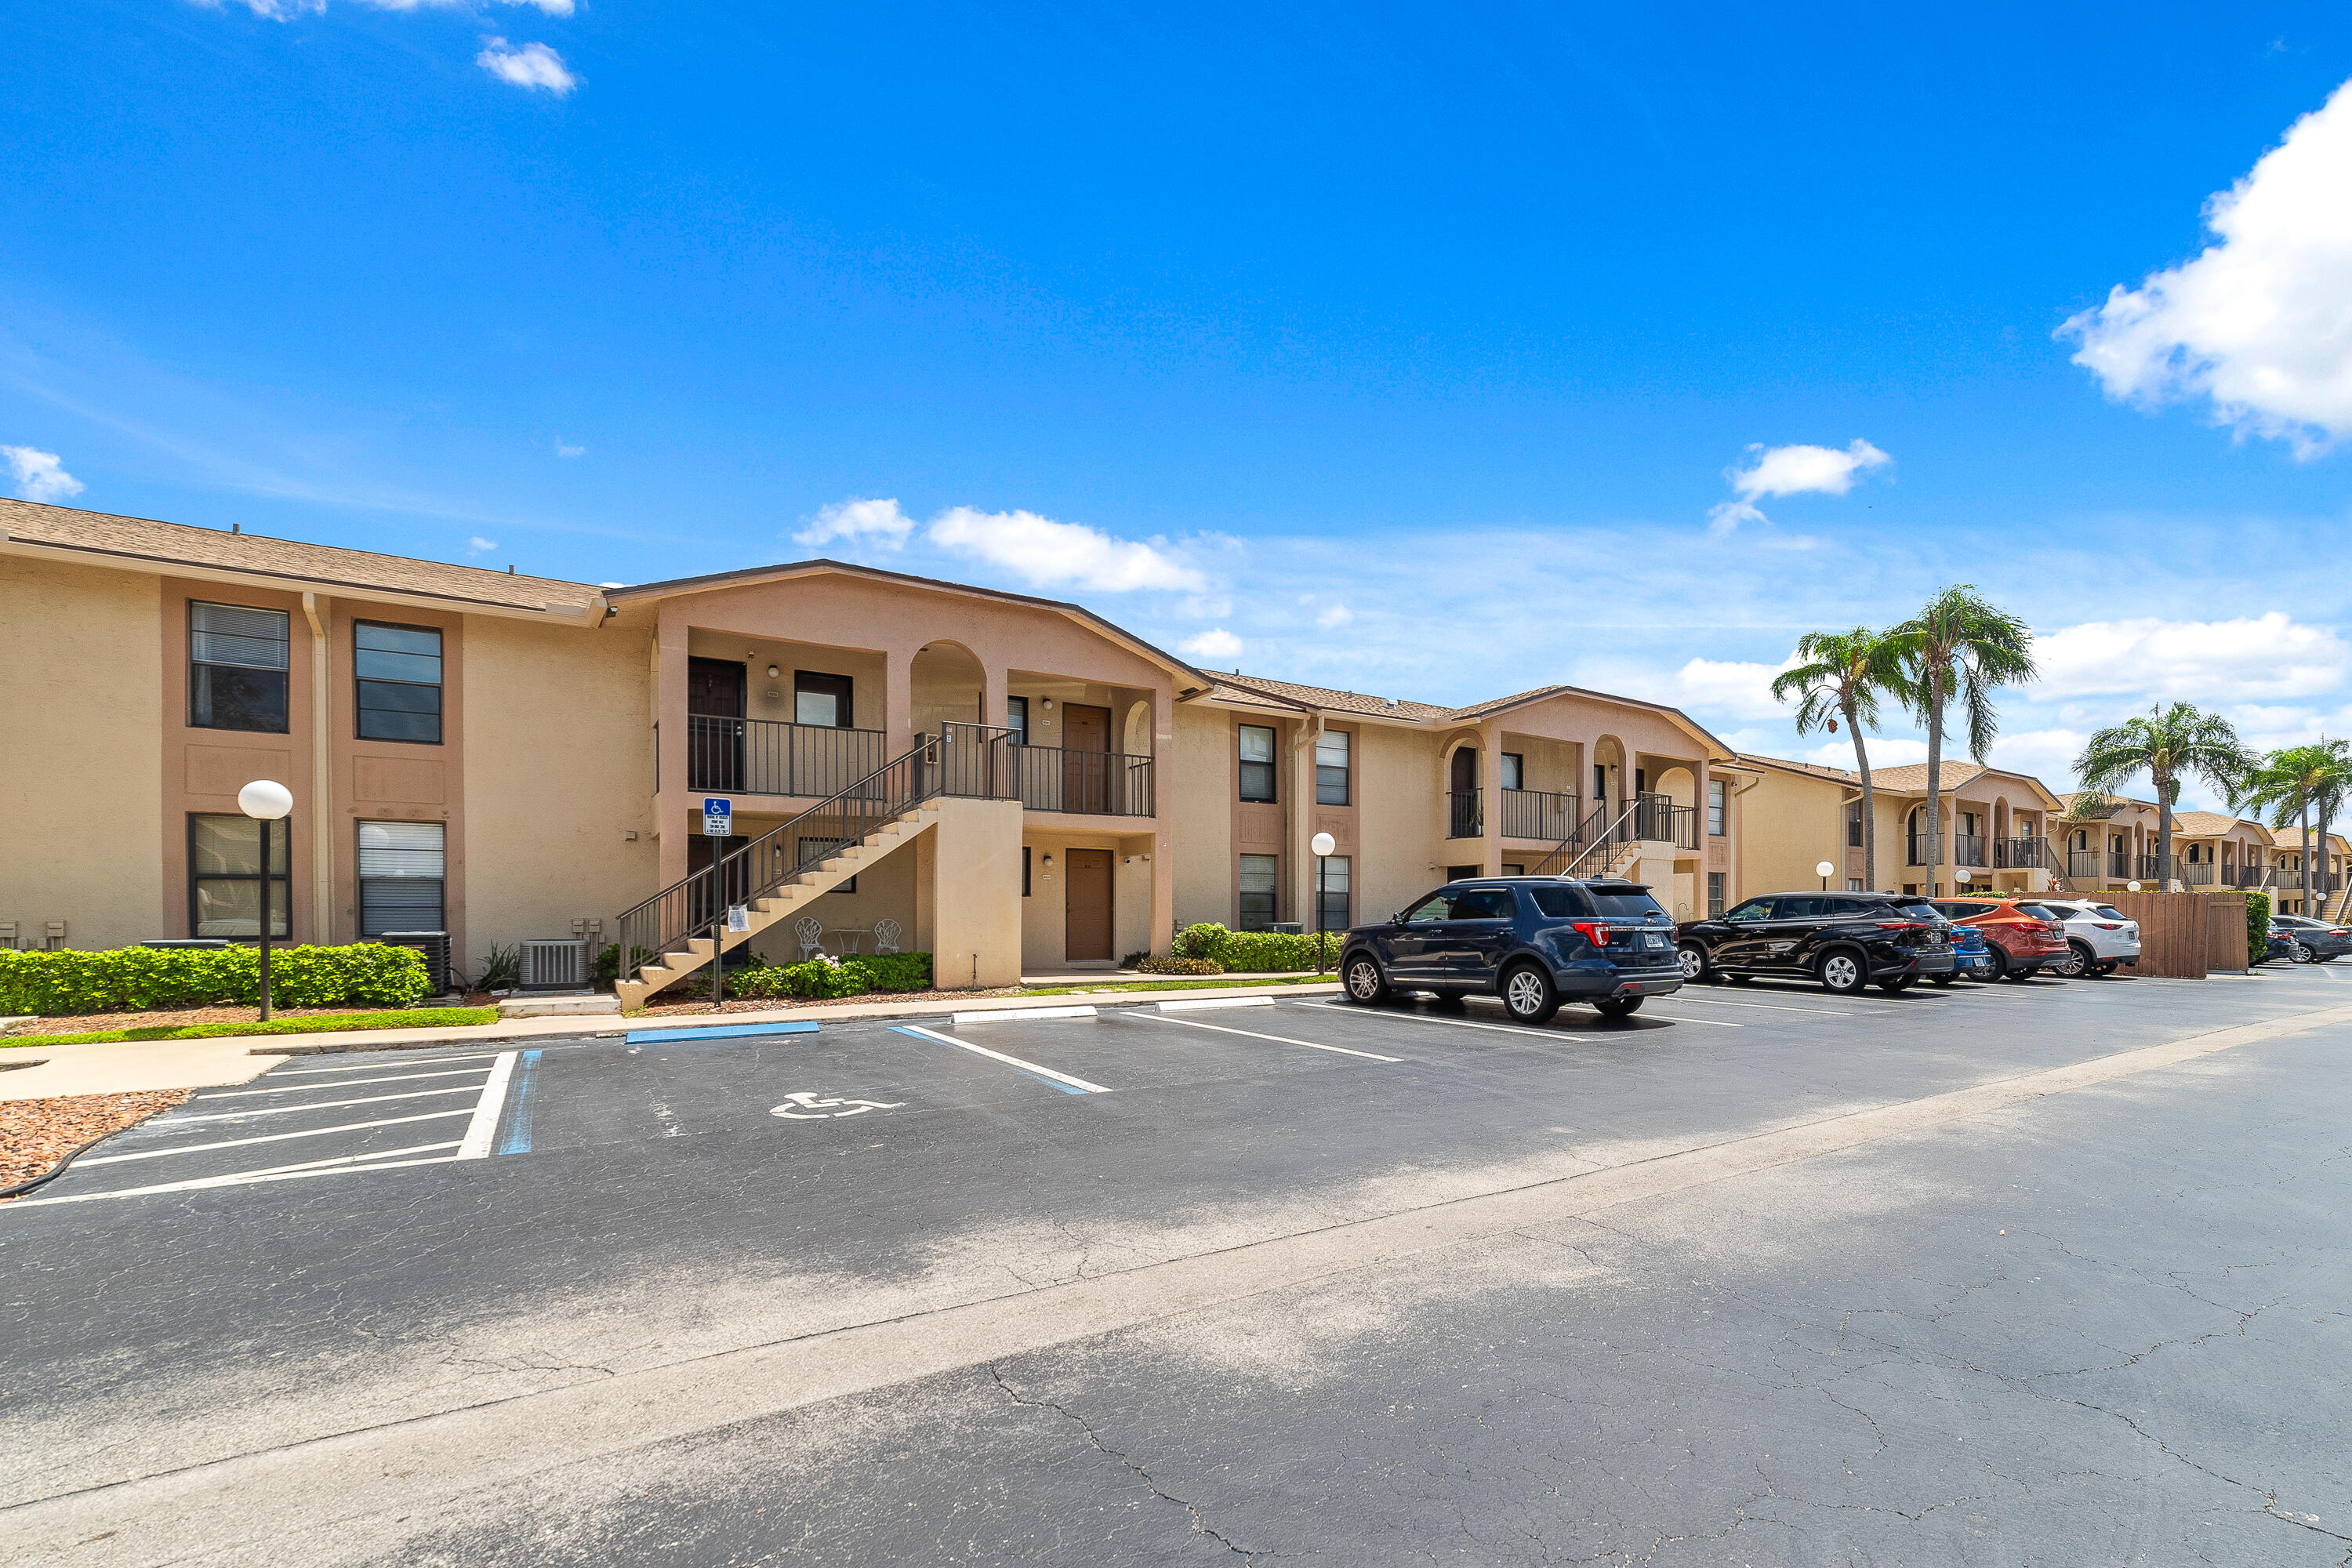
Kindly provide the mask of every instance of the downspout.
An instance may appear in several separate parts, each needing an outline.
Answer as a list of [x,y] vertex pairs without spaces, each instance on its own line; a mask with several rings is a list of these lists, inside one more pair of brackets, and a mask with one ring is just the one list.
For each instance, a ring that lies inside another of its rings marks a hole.
[[1313,872],[1308,847],[1300,835],[1302,823],[1311,824],[1312,817],[1302,811],[1294,815],[1294,807],[1300,804],[1301,793],[1311,785],[1313,777],[1310,751],[1308,765],[1302,771],[1298,753],[1318,743],[1325,731],[1327,718],[1321,709],[1317,709],[1313,731],[1307,731],[1303,721],[1294,743],[1291,785],[1283,795],[1284,838],[1290,850],[1294,914],[1311,906],[1313,899]]
[[333,932],[333,802],[331,733],[332,706],[330,684],[330,652],[324,603],[314,592],[302,594],[302,608],[312,635],[313,803],[311,829],[313,837],[312,941],[321,946],[331,943]]

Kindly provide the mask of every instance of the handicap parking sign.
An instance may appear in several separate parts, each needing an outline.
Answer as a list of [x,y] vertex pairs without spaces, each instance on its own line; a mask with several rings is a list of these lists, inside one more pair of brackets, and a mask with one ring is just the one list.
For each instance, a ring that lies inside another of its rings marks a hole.
[[706,797],[702,803],[704,836],[727,837],[731,835],[731,801],[722,797]]

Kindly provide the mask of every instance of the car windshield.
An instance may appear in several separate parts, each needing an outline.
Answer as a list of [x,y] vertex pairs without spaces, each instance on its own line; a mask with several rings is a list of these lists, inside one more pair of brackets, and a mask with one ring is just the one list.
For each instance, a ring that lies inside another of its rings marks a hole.
[[2063,919],[2061,915],[2048,908],[2039,904],[2021,903],[2016,906],[2021,912],[2030,918],[2051,921],[2058,921]]

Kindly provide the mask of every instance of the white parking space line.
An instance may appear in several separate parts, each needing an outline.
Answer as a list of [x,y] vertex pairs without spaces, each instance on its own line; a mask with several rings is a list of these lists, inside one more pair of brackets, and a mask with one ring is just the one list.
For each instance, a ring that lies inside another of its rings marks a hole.
[[503,1051],[493,1063],[456,1159],[469,1160],[488,1157],[504,1104],[508,1085],[519,1051]]
[[[1481,1023],[1471,1020],[1440,1017],[1423,1014],[1394,1012],[1383,1012],[1372,1016],[1400,1020],[1500,1032],[1522,1033],[1556,1042],[1583,1037],[1550,1029]],[[1698,1025],[1707,1026],[1744,1028],[1746,1024],[1703,1018],[1679,1018],[1671,1021],[1677,1025]],[[1333,1011],[1355,1010],[1327,1003],[1303,1002],[1297,1005]]]
[[200,1095],[196,1099],[206,1101],[232,1098],[246,1098],[268,1094],[280,1094],[324,1090],[339,1091],[346,1088],[392,1082],[411,1081],[456,1076],[472,1076],[486,1071],[483,1068],[476,1067],[436,1072],[404,1074],[372,1079],[342,1079],[331,1084],[313,1085],[310,1084],[286,1085],[263,1089]]
[[202,1122],[228,1121],[380,1103],[440,1095],[475,1093],[475,1086],[466,1085],[370,1097],[294,1105],[274,1106],[202,1115],[172,1117],[168,1123],[152,1123],[160,1129],[181,1127]]
[[272,1079],[370,1071],[381,1072],[393,1066],[434,1067],[460,1062],[489,1062],[497,1053],[486,1052],[472,1055],[416,1057],[413,1061],[404,1061],[396,1064],[377,1060],[358,1064],[321,1068],[297,1068],[281,1067],[269,1072]]
[[1032,1076],[1045,1079],[1069,1093],[1106,1093],[1111,1091],[1106,1087],[955,1037],[909,1025],[893,1026],[897,1032],[920,1037],[1003,1063]]
[[1122,1016],[1133,1020],[1182,1026],[1349,1056],[1386,1063],[1399,1062],[1403,1058],[1371,1052],[1280,1037],[1202,1022],[1192,1018],[1165,1016],[1153,1013],[1137,1012]]
[[1268,996],[1251,996],[1247,997],[1215,997],[1193,999],[1162,1000],[1155,1005],[1161,1012],[1273,1005],[1275,998]]
[[[18,1208],[248,1184],[352,1172],[369,1172],[451,1162],[458,1156],[432,1152],[458,1147],[454,1142],[415,1146],[370,1154],[341,1156],[329,1160],[123,1189],[14,1201],[8,1207]],[[432,1153],[428,1158],[400,1159],[394,1156]]]
[[1695,1003],[1706,1005],[1802,1013],[1842,1017],[1854,1016],[1846,1012],[1825,1009],[1734,1001],[1716,997],[1689,995],[1685,992],[1657,998],[1660,1003]]
[[473,1115],[475,1111],[468,1108],[287,1132],[211,1142],[118,1154],[82,1158],[75,1163],[75,1169],[243,1146],[320,1136],[427,1121]]
[[951,1022],[959,1027],[969,1024],[1007,1021],[1038,1021],[1062,1019],[1091,1018],[1097,1016],[1097,1009],[1091,1005],[1075,1005],[957,1012],[951,1016]]

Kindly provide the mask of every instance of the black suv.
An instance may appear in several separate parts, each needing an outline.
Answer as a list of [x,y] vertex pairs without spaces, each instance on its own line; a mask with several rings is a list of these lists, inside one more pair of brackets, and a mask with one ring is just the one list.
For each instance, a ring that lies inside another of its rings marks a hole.
[[1677,929],[1678,955],[1682,974],[1694,980],[1719,974],[1740,984],[1759,974],[1813,978],[1832,994],[1853,994],[1874,982],[1889,994],[1900,992],[1917,979],[1950,973],[1955,966],[1951,941],[1943,921],[1931,912],[1918,912],[1919,900],[1870,892],[1797,892],[1748,899],[1719,918],[1686,922]]
[[1449,998],[1477,993],[1497,994],[1515,1021],[1533,1024],[1549,1019],[1563,1000],[1591,1001],[1605,1016],[1621,1017],[1637,1011],[1647,995],[1672,994],[1683,985],[1672,919],[1642,884],[1615,880],[1575,881],[1552,878],[1503,878],[1450,882],[1388,921],[1354,927],[1344,934],[1340,973],[1348,996],[1360,1004],[1377,1004],[1395,991],[1421,991]]

